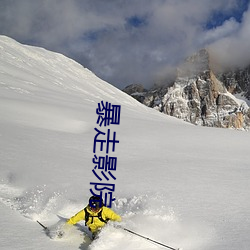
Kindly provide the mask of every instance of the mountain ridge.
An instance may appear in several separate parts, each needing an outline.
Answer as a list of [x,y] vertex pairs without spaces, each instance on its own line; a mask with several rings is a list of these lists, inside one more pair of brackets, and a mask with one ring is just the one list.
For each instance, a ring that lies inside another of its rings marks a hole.
[[[176,117],[196,125],[227,128],[242,129],[248,130],[250,126],[250,110],[247,102],[250,95],[250,66],[242,70],[237,69],[233,71],[218,72],[214,69],[210,57],[210,52],[206,49],[202,49],[185,60],[176,70],[176,77],[171,85],[154,86],[153,89],[140,91],[143,87],[139,85],[130,85],[123,90],[145,105],[168,115]],[[246,101],[242,100],[243,97]]]

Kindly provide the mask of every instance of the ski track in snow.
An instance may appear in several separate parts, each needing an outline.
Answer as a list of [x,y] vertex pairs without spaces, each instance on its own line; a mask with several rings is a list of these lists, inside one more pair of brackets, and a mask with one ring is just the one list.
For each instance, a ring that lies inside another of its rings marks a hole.
[[[50,238],[56,241],[61,241],[74,246],[79,243],[79,249],[83,249],[96,250],[101,248],[103,250],[123,248],[123,249],[142,249],[146,250],[153,249],[163,249],[159,245],[115,227],[115,223],[111,222],[101,232],[97,240],[92,243],[89,237],[88,231],[83,222],[81,222],[75,226],[67,229],[63,238],[59,240],[56,233],[64,227],[66,219],[60,220],[57,214],[60,214],[67,218],[73,215],[77,211],[83,208],[81,204],[67,200],[66,201],[62,193],[50,193],[46,186],[38,187],[26,191],[15,187],[8,183],[0,183],[0,201],[9,208],[16,211],[26,218],[35,222],[38,220],[45,223],[50,230]],[[199,237],[199,229],[200,225],[196,225],[196,229],[186,225],[179,218],[172,208],[164,205],[164,197],[161,195],[150,194],[146,195],[141,195],[128,198],[121,198],[115,201],[112,208],[120,214],[123,219],[122,226],[142,235],[170,246],[178,248],[180,244],[186,246],[185,249],[190,249],[204,243],[204,239],[197,240]],[[124,240],[129,243],[124,247]]]

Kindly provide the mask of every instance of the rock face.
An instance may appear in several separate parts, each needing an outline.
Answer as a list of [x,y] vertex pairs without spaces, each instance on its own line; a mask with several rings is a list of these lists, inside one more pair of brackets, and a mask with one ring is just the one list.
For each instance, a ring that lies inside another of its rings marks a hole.
[[249,85],[249,75],[250,68],[233,72],[229,72],[217,75],[211,70],[208,50],[203,49],[196,54],[190,57],[178,68],[176,80],[170,87],[166,86],[156,87],[148,91],[137,88],[136,92],[129,93],[144,104],[168,115],[174,116],[197,125],[228,128],[243,129],[248,129],[250,126],[250,110],[246,102],[237,98],[232,94],[240,93],[248,97],[250,96]]
[[234,94],[241,93],[249,100],[250,100],[250,66],[249,66],[244,69],[228,70],[228,71],[221,74],[218,74],[218,79],[224,83],[229,92]]
[[125,89],[122,90],[126,93],[132,96],[137,100],[138,100],[138,101],[143,103],[144,99],[144,95],[145,95],[147,91],[148,90],[144,89],[143,85],[139,84],[130,84],[132,85],[128,85]]

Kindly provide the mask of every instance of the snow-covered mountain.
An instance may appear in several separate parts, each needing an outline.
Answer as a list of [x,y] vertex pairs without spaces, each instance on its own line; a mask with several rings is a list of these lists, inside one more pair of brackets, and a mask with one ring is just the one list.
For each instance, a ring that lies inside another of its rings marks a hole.
[[250,103],[250,66],[246,66],[248,67],[228,70],[226,70],[222,73],[223,72],[219,72],[216,74],[219,80],[224,83],[227,89],[230,93],[237,94],[241,96],[241,98],[244,97],[247,99],[248,103]]
[[1,221],[0,248],[6,250],[21,249],[70,249],[111,250],[164,249],[158,245],[114,227],[110,224],[102,231],[99,238],[93,244],[85,235],[86,229],[83,222],[67,231],[62,239],[49,239],[36,222],[37,218],[52,229],[59,220],[58,215],[67,218],[84,208],[90,195],[90,182],[97,181],[93,173],[93,144],[97,119],[96,109],[101,101],[106,101],[116,105],[121,105],[120,125],[113,125],[119,142],[116,146],[117,165],[114,195],[116,199],[111,207],[123,217],[122,225],[127,228],[145,236],[175,248],[180,247],[186,250],[233,250],[237,249],[248,250],[250,245],[249,234],[250,203],[249,198],[250,193],[249,148],[250,134],[242,131],[217,129],[195,126],[142,105],[131,97],[98,78],[91,72],[65,56],[39,48],[22,45],[8,37],[0,36],[0,203]]
[[139,89],[138,86],[131,85],[124,89],[124,92],[128,93],[147,106],[155,108],[161,112],[181,119],[194,124],[212,127],[234,128],[241,129],[249,129],[250,125],[250,109],[248,105],[250,101],[248,100],[250,87],[249,69],[230,71],[222,73],[216,71],[213,67],[208,50],[204,49],[188,58],[177,70],[177,77],[171,86],[156,86],[148,91]]

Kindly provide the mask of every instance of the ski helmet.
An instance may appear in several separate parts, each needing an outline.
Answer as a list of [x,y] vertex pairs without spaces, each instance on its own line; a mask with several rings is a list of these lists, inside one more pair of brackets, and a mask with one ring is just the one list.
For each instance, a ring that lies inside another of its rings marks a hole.
[[102,197],[97,196],[93,196],[89,198],[89,205],[90,207],[98,209],[102,207],[103,205],[103,201]]

